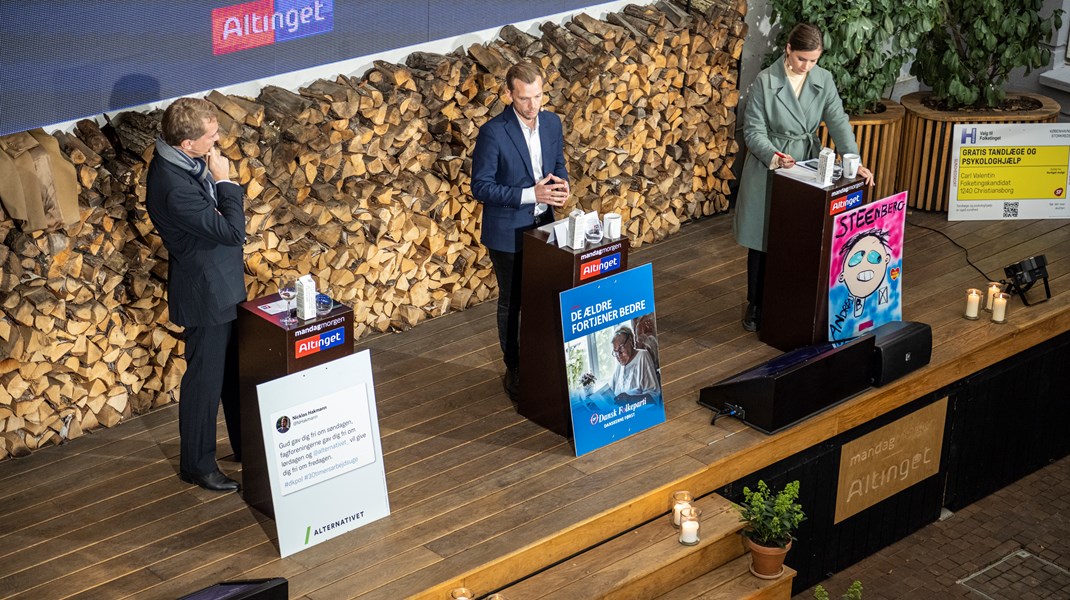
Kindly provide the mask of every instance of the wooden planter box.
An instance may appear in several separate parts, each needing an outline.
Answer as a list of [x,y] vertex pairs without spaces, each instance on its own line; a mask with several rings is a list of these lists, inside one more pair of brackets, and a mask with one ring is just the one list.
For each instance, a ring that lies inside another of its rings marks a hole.
[[[859,147],[862,164],[874,172],[875,182],[873,199],[881,199],[896,193],[897,161],[905,111],[901,104],[887,99],[881,101],[886,110],[880,113],[849,117]],[[835,147],[823,123],[817,132],[823,146]]]
[[1055,122],[1061,106],[1051,98],[1037,94],[1021,92],[1014,95],[1036,99],[1042,103],[1041,108],[1031,111],[1009,112],[985,111],[970,111],[944,112],[928,108],[922,102],[931,92],[916,92],[903,96],[901,102],[906,111],[899,164],[899,185],[908,191],[908,202],[911,207],[926,210],[947,212],[948,206],[949,179],[954,125],[960,123],[982,124],[999,123],[1030,123]]

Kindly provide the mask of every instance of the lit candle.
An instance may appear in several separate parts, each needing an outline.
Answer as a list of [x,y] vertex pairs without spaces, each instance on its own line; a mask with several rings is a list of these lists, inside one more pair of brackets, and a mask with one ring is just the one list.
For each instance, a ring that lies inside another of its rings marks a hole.
[[700,512],[698,508],[690,507],[682,511],[680,528],[680,532],[678,540],[681,544],[688,545],[696,545],[699,541],[700,517]]
[[992,321],[996,323],[1004,323],[1006,319],[1006,311],[1009,295],[1004,293],[999,293],[994,296],[993,300],[992,317]]
[[966,314],[963,316],[970,320],[977,319],[977,314],[981,308],[981,290],[971,288],[966,291]]
[[692,495],[686,491],[675,491],[670,498],[670,504],[672,511],[672,518],[673,526],[678,528],[680,524],[681,511],[691,507]]
[[680,520],[681,513],[683,509],[690,508],[690,503],[685,501],[681,501],[676,503],[673,508],[673,524],[678,527],[681,525]]
[[699,541],[698,535],[699,525],[698,521],[687,521],[681,525],[681,530],[679,540],[681,543],[688,544],[693,544]]
[[471,592],[466,588],[457,588],[452,591],[450,597],[453,600],[470,600],[472,596]]
[[1001,292],[1002,290],[1001,284],[997,282],[989,282],[987,290],[987,295],[985,307],[985,311],[991,311],[993,308],[993,296]]

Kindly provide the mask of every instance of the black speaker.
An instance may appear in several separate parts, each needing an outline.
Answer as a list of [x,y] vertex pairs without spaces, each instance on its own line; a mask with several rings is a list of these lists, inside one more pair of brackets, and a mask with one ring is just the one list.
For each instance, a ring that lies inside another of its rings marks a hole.
[[930,362],[932,349],[932,330],[928,324],[917,322],[897,321],[884,324],[872,331],[875,341],[871,370],[872,386],[882,386],[926,365]]
[[795,350],[701,390],[699,403],[720,412],[732,411],[747,424],[766,433],[773,433],[870,387],[870,364],[874,350],[874,335],[867,334],[849,341],[808,346]]
[[221,582],[182,597],[178,600],[288,600],[288,582],[285,578],[278,577],[267,579],[237,580]]

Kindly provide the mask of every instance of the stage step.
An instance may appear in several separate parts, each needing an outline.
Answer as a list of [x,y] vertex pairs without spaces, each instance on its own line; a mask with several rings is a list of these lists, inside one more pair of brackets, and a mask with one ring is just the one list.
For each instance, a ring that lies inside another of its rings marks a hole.
[[661,596],[657,596],[654,600],[787,600],[791,598],[792,583],[796,571],[786,566],[784,574],[777,580],[766,580],[755,577],[749,572],[750,556],[745,554],[697,578],[692,580]]
[[753,576],[748,572],[749,561],[738,534],[742,527],[737,512],[727,500],[714,493],[697,501],[695,505],[702,509],[701,542],[694,546],[681,545],[668,515],[656,519],[504,589],[500,592],[510,600],[529,600],[557,598],[575,598],[617,600],[636,600],[714,598],[788,599],[794,572],[789,570],[777,581],[764,581]]

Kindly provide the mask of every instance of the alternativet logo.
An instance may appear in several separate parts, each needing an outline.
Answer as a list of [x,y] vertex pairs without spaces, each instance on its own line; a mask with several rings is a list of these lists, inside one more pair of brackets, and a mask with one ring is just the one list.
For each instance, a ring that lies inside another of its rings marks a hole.
[[213,54],[218,55],[271,44],[278,42],[329,32],[333,29],[333,0],[258,0],[219,8],[212,10]]

